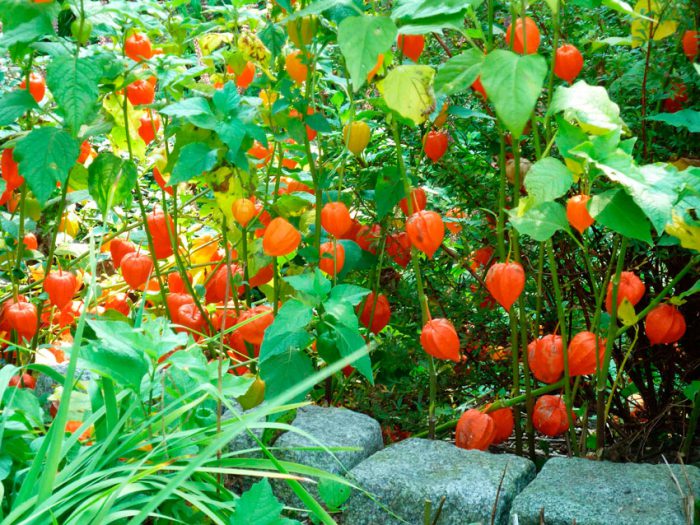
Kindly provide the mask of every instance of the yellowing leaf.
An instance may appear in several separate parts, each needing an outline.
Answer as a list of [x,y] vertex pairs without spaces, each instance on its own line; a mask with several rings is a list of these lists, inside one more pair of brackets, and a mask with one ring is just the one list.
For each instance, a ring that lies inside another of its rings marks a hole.
[[378,83],[378,87],[382,93],[387,106],[403,117],[412,120],[417,126],[426,121],[434,109],[436,104],[433,88],[433,79],[435,75],[435,70],[428,66],[418,65],[401,65],[392,70],[382,82]]
[[197,38],[203,55],[205,56],[209,55],[223,43],[231,43],[233,40],[233,33],[208,33]]
[[[103,107],[114,121],[114,125],[108,136],[110,142],[115,150],[122,153],[128,152],[128,146],[127,141],[123,108],[124,97],[122,95],[110,94],[103,98]],[[133,154],[136,158],[141,159],[145,158],[146,144],[139,136],[138,129],[140,126],[140,119],[145,112],[141,110],[136,110],[127,99],[127,111],[129,123],[129,137]]]
[[690,225],[686,223],[682,216],[674,212],[672,215],[672,223],[666,226],[665,231],[669,234],[679,239],[682,247],[700,252],[700,226],[696,225]]
[[625,297],[618,307],[617,316],[622,322],[625,326],[631,326],[637,323],[637,318],[636,313],[634,307],[628,299]]
[[243,32],[239,37],[237,43],[239,51],[249,59],[259,64],[264,65],[268,63],[270,59],[270,52],[259,38],[255,34],[248,32]]
[[[634,9],[635,13],[654,19],[654,23],[644,18],[636,18],[632,21],[631,25],[632,47],[638,47],[644,44],[653,32],[653,40],[660,40],[672,35],[676,32],[679,23],[673,19],[673,13],[669,13],[669,9],[664,10],[664,6],[656,0],[639,0]],[[660,24],[656,23],[662,14],[663,18]]]
[[583,164],[580,162],[573,159],[567,157],[564,160],[567,168],[572,172],[575,184],[579,180],[580,176],[583,172]]

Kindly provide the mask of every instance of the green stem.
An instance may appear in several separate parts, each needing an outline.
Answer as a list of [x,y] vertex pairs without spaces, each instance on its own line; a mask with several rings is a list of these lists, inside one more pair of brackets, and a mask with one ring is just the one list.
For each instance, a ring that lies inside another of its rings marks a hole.
[[623,237],[620,245],[615,272],[613,279],[612,296],[612,311],[610,314],[609,327],[604,358],[598,373],[596,390],[597,404],[596,452],[601,458],[605,442],[605,396],[604,396],[613,345],[616,338],[617,304],[620,276],[624,266],[624,262],[628,241],[627,237]]
[[573,402],[571,394],[571,388],[568,353],[568,340],[567,325],[562,293],[558,277],[557,263],[555,257],[552,240],[550,238],[546,243],[555,296],[560,333],[561,335],[564,366],[564,372],[565,402],[569,426],[570,438],[570,448],[574,455],[578,455],[577,445],[572,410],[573,406]]
[[[492,412],[499,409],[517,406],[525,401],[527,395],[523,394],[512,398],[498,400],[490,405],[488,412]],[[560,389],[564,383],[563,379],[560,381],[535,389],[530,393],[534,396],[539,396]],[[459,418],[456,418],[435,427],[436,433],[454,428],[459,420]],[[426,430],[412,435],[412,437],[417,438],[425,437],[428,433]]]
[[[408,178],[403,158],[399,128],[396,122],[393,122],[392,128],[396,151],[398,167],[403,183],[409,218],[413,211],[413,205],[411,197],[412,190],[410,182]],[[411,259],[415,275],[419,301],[421,307],[422,321],[422,327],[431,319],[427,298],[425,294],[417,251],[414,246],[411,249],[412,255]],[[434,439],[435,435],[435,413],[437,382],[436,371],[433,357],[428,355],[430,380],[429,389],[429,413],[428,417],[429,429],[428,431],[430,439]]]
[[[557,0],[556,5],[556,13],[553,13],[552,20],[553,26],[552,49],[553,55],[551,61],[547,92],[547,102],[546,107],[550,108],[554,87],[554,72],[555,58],[556,51],[559,46],[560,30],[560,20],[561,0]],[[551,126],[551,115],[548,111],[545,117],[545,136],[547,141],[550,141],[553,137]]]

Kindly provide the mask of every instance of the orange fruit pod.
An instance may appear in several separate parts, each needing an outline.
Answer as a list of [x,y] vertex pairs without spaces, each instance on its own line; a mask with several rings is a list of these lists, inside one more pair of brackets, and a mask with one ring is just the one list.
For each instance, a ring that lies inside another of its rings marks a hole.
[[420,341],[423,348],[428,354],[439,359],[450,360],[458,362],[460,358],[459,351],[460,345],[459,338],[453,325],[449,320],[443,318],[431,319],[426,323],[421,332]]
[[414,62],[417,62],[423,52],[425,45],[425,37],[422,35],[407,35],[399,34],[397,40],[397,47],[403,54]]
[[571,84],[581,71],[584,63],[583,57],[580,51],[572,44],[562,44],[556,51],[554,59],[554,74],[559,78]]
[[243,198],[235,200],[232,206],[232,211],[234,219],[242,226],[244,227],[258,214],[254,203],[249,199]]
[[113,263],[114,268],[118,269],[124,256],[129,253],[132,253],[136,251],[136,245],[130,241],[118,238],[113,238],[109,244],[109,248]]
[[306,81],[309,69],[302,59],[302,51],[296,50],[287,55],[285,59],[285,68],[290,77],[293,79],[296,84],[301,85]]
[[145,59],[147,60],[153,57],[153,51],[150,39],[144,33],[135,32],[126,39],[124,46],[124,51],[126,56],[137,62],[140,62]]
[[2,179],[6,181],[7,191],[12,191],[20,187],[24,182],[24,178],[19,173],[19,165],[14,159],[13,155],[14,151],[14,148],[6,148],[3,152],[0,158],[0,167]]
[[486,451],[496,436],[496,426],[492,417],[476,409],[468,409],[459,419],[456,428],[455,439],[455,443],[457,447],[470,450],[477,450]]
[[682,45],[684,53],[690,62],[694,61],[698,54],[700,45],[700,32],[693,30],[686,30],[682,38]]
[[140,118],[140,125],[138,129],[138,134],[146,144],[150,144],[155,138],[161,126],[161,119],[157,114],[153,115],[150,110],[145,115]]
[[173,255],[173,250],[170,236],[175,237],[175,228],[172,218],[161,210],[153,210],[147,217],[147,227],[153,241],[156,259],[162,259]]
[[120,266],[124,280],[132,289],[138,289],[147,283],[154,266],[151,258],[148,254],[137,252],[132,252],[124,255],[121,261]]
[[295,251],[299,245],[301,240],[301,233],[283,218],[277,217],[271,221],[267,227],[263,236],[263,250],[265,254],[275,257],[285,256]]
[[523,17],[518,17],[515,22],[515,27],[513,30],[513,22],[509,25],[506,31],[506,42],[510,47],[511,41],[514,32],[514,40],[512,44],[513,51],[520,54],[531,54],[536,53],[540,43],[540,33],[536,24],[530,17],[524,17],[525,23],[523,26]]
[[[377,334],[389,323],[391,315],[390,303],[384,294],[378,294],[376,297],[373,291],[357,307],[360,322],[373,333]],[[372,319],[372,310],[374,307],[374,316]],[[370,327],[370,318],[372,322]],[[376,307],[375,304],[375,296],[376,298]]]
[[594,223],[594,219],[590,214],[587,207],[591,197],[585,194],[581,194],[572,197],[567,200],[566,209],[566,215],[570,224],[581,234]]
[[319,268],[328,275],[333,276],[342,270],[345,260],[345,251],[342,244],[336,242],[334,248],[334,243],[329,241],[320,245],[319,250]]
[[556,382],[562,375],[564,370],[563,347],[562,338],[556,335],[550,334],[532,341],[528,346],[528,363],[531,371],[535,378],[545,383],[550,384]]
[[425,135],[424,142],[424,150],[427,157],[431,159],[431,161],[436,162],[444,155],[448,147],[448,136],[446,132],[432,130]]
[[[46,90],[46,83],[44,77],[40,73],[36,72],[32,72],[29,76],[29,91],[31,95],[38,104],[43,100]],[[24,90],[27,89],[26,78],[24,78],[20,84],[20,89]]]
[[499,263],[493,264],[487,273],[485,281],[486,287],[494,298],[507,312],[518,298],[524,289],[525,283],[525,274],[521,264],[514,262],[508,263]]
[[400,207],[405,216],[424,210],[426,206],[427,202],[427,197],[425,192],[423,188],[418,187],[411,190],[411,202],[412,208],[410,214],[408,207],[408,202],[406,197],[402,198],[399,202]]
[[600,338],[593,333],[588,331],[584,331],[576,334],[570,341],[568,348],[569,373],[571,377],[582,375],[588,375],[596,373],[596,363],[602,363],[605,355],[606,339]]
[[685,334],[686,328],[686,322],[682,313],[675,307],[666,303],[662,303],[657,306],[647,314],[645,322],[645,331],[649,340],[652,345],[661,344],[671,344],[676,342]]
[[75,275],[70,272],[66,272],[60,270],[51,271],[46,277],[43,284],[44,291],[49,295],[49,302],[53,305],[62,308],[71,301],[77,290],[77,281]]
[[241,323],[260,315],[262,316],[238,328],[240,334],[244,341],[256,345],[260,345],[263,341],[265,329],[271,325],[274,320],[271,306],[261,305],[252,308],[242,313],[237,322]]
[[135,106],[140,105],[147,105],[153,103],[155,96],[155,85],[145,80],[141,79],[133,82],[127,86],[127,97],[130,103]]
[[514,428],[514,417],[512,408],[506,407],[489,412],[488,410],[492,404],[488,404],[485,408],[487,415],[493,419],[495,426],[495,433],[491,444],[497,445],[503,442],[512,435]]
[[20,299],[20,300],[5,304],[3,310],[3,323],[9,331],[13,330],[16,331],[19,342],[23,340],[27,342],[31,341],[35,334],[38,320],[37,309],[35,305]]
[[406,224],[406,231],[412,244],[419,250],[423,252],[431,259],[434,254],[441,245],[444,238],[445,229],[444,224],[440,215],[434,211],[422,210],[410,216]]
[[[626,299],[634,306],[641,300],[645,292],[645,285],[634,272],[627,271],[622,271],[620,277],[620,281],[617,296],[617,307]],[[612,279],[608,286],[605,303],[607,312],[612,313],[612,302],[613,284]]]
[[[235,76],[235,82],[238,87],[245,89],[252,83],[255,77],[256,70],[255,63],[248,61],[245,66],[241,73]],[[228,68],[228,73],[235,73],[229,65]]]
[[341,238],[352,226],[352,219],[349,211],[346,205],[341,202],[328,202],[323,207],[321,213],[321,225],[330,234],[337,238]]
[[535,404],[532,417],[533,426],[541,433],[551,437],[555,437],[567,431],[569,427],[565,403],[561,396],[557,395],[543,395],[538,398]]
[[[216,303],[228,300],[233,296],[234,291],[239,296],[243,294],[245,290],[245,285],[239,285],[236,287],[236,282],[241,282],[245,271],[237,263],[233,263],[228,266],[224,264],[218,268],[207,284],[205,298],[207,303]],[[233,279],[233,284],[230,280]]]

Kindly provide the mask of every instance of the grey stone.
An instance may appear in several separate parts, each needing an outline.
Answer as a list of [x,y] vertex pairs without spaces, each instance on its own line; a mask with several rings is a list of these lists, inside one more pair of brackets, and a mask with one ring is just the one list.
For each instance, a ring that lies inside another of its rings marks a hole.
[[490,524],[494,507],[496,503],[495,524],[506,524],[512,500],[535,476],[535,466],[531,461],[516,456],[461,449],[448,442],[412,438],[391,446],[362,462],[349,473],[349,477],[376,499],[376,503],[359,491],[347,503],[343,523],[347,525],[390,525],[406,523],[417,525],[423,524],[425,500],[431,501],[433,516],[442,497],[446,497],[438,523],[440,525],[466,525],[472,523]]
[[[35,389],[35,394],[41,399],[49,396],[54,393],[55,388],[59,385],[53,378],[45,374],[39,374],[37,378]],[[88,370],[77,368],[75,375],[76,379],[82,382],[87,382],[93,379],[98,379],[98,375]],[[50,366],[56,371],[65,377],[68,367],[68,363]]]
[[[694,466],[635,464],[624,464],[594,461],[578,458],[553,458],[547,462],[534,482],[515,498],[511,511],[512,523],[523,525],[540,525],[540,509],[544,509],[545,525],[570,525],[575,521],[577,525],[686,525],[687,521],[683,509],[683,499],[672,477],[671,471],[686,495],[692,493],[697,498],[700,494],[700,469]],[[690,488],[686,480],[690,481]]]
[[[232,453],[240,451],[246,457],[252,457],[254,453],[256,457],[262,457],[259,452],[244,452],[250,449],[258,449],[258,444],[247,430],[236,435],[229,444],[229,449]],[[261,406],[245,411],[235,399],[229,399],[240,416],[250,413],[252,411],[259,410]],[[251,432],[259,439],[261,439],[265,428],[256,427],[250,427]],[[222,414],[222,420],[236,419],[236,415],[226,408]]]
[[[317,443],[301,434],[291,431],[281,435],[276,442],[273,452],[278,459],[317,468],[336,475],[343,475],[348,471],[383,447],[383,441],[379,423],[369,416],[342,408],[309,405],[299,409],[292,426],[314,437]],[[276,481],[272,484],[277,494],[290,505],[300,505],[301,503],[285,481]],[[333,451],[333,456],[324,450],[319,450],[319,443],[328,448],[339,447],[352,447],[357,450]],[[313,496],[318,497],[318,492],[315,485],[306,483],[305,487]]]

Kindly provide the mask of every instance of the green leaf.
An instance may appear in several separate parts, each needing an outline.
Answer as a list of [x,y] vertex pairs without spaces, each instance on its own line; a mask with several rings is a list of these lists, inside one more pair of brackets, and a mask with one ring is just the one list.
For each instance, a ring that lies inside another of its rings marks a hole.
[[199,142],[196,142],[185,145],[180,151],[168,185],[172,186],[178,183],[185,182],[193,178],[211,170],[218,162],[218,149],[212,149],[205,143]]
[[538,161],[532,165],[525,178],[524,184],[527,190],[529,196],[533,198],[535,203],[540,203],[548,201],[552,201],[566,194],[573,183],[573,178],[571,173],[567,167],[560,161],[552,157],[547,157]]
[[574,158],[574,154],[569,151],[589,140],[588,135],[578,127],[568,122],[560,115],[556,116],[557,124],[557,132],[555,138],[555,142],[562,156],[569,158]]
[[376,64],[379,54],[386,52],[393,44],[396,38],[397,30],[395,24],[387,17],[379,16],[363,15],[355,17],[350,17],[343,20],[338,27],[338,44],[345,59],[346,65],[352,81],[354,90],[358,91],[365,83],[367,75]]
[[246,135],[246,130],[242,122],[237,119],[233,119],[227,122],[219,122],[216,127],[215,130],[221,140],[228,146],[230,155],[234,155],[239,152]]
[[663,122],[674,127],[679,127],[688,129],[692,133],[696,133],[700,132],[700,111],[696,111],[691,109],[684,109],[674,113],[663,113],[648,117],[647,120],[658,121]]
[[0,126],[5,126],[14,123],[20,117],[25,114],[28,110],[35,109],[39,107],[31,95],[28,90],[24,90],[18,89],[4,94],[0,99]]
[[[350,326],[338,320],[334,314],[329,315],[331,325],[335,334],[336,345],[341,357],[346,357],[366,345],[366,343],[357,327]],[[365,354],[352,364],[371,384],[374,384],[373,372],[369,355]],[[350,309],[353,314],[354,317],[354,311]],[[348,317],[343,317],[347,321]],[[355,323],[357,321],[355,316]]]
[[639,207],[649,219],[658,233],[662,233],[666,225],[672,221],[672,211],[678,200],[681,193],[686,185],[685,177],[671,165],[655,164],[638,167],[630,155],[619,149],[611,154],[597,158],[595,150],[585,157],[590,161],[610,179],[621,184]]
[[305,349],[311,341],[311,337],[306,328],[313,318],[313,308],[295,299],[290,299],[284,303],[277,313],[273,322],[266,330],[260,352],[260,359],[261,363],[274,356],[287,353],[290,349]]
[[341,284],[336,286],[331,290],[330,297],[331,300],[344,301],[354,306],[355,306],[366,296],[370,293],[370,290],[366,288],[350,284]]
[[350,487],[344,484],[330,479],[324,478],[319,481],[318,488],[319,495],[325,504],[331,509],[338,509],[351,496],[352,491]]
[[559,202],[547,201],[528,209],[520,215],[519,210],[509,210],[510,222],[520,234],[527,235],[540,242],[547,240],[556,232],[562,230],[568,230],[569,227],[564,207]]
[[42,127],[33,129],[30,133],[17,143],[14,153],[14,158],[19,164],[19,171],[24,177],[29,187],[43,206],[56,188],[56,182],[65,183],[70,170],[78,158],[80,146],[67,132],[54,127]]
[[534,109],[541,92],[547,72],[547,65],[545,59],[538,55],[528,55],[522,56],[507,50],[497,50],[487,54],[481,69],[481,80],[489,100],[493,102],[497,115],[516,139],[520,137]]
[[601,86],[591,86],[581,79],[570,87],[561,86],[556,89],[550,106],[549,113],[554,114],[562,112],[566,120],[577,122],[585,132],[599,135],[625,126],[620,116],[620,110],[618,105],[611,101],[605,88]]
[[435,89],[438,93],[446,95],[451,95],[467,91],[479,75],[485,57],[484,53],[477,49],[471,48],[465,52],[449,59],[439,68],[435,81]]
[[104,218],[112,207],[120,205],[131,197],[131,191],[137,180],[137,170],[132,162],[123,160],[108,152],[103,152],[98,155],[90,165],[88,171],[88,187],[91,197],[95,200]]
[[18,43],[29,43],[44,37],[55,34],[51,18],[47,16],[37,16],[10,29],[6,29],[0,38],[0,47],[6,48]]
[[[283,352],[273,355],[261,362],[259,366],[262,379],[266,382],[265,399],[269,400],[291,388],[310,376],[314,373],[314,369],[311,359],[304,351],[294,347],[290,347]],[[289,401],[296,402],[304,400],[308,392],[302,392]]]
[[128,323],[120,321],[106,321],[94,319],[86,322],[95,333],[98,339],[80,350],[80,356],[81,366],[94,371],[124,386],[130,387],[135,390],[139,390],[143,377],[149,372],[149,363],[141,346],[141,334]]
[[394,209],[394,208],[404,196],[404,189],[401,176],[396,166],[390,165],[383,167],[382,171],[378,174],[375,187],[374,198],[376,208],[377,218],[379,221]]
[[89,121],[96,112],[99,93],[98,82],[102,74],[102,68],[98,61],[88,58],[80,58],[76,60],[74,56],[62,56],[51,60],[47,70],[47,84],[58,104],[67,126],[76,134],[81,126]]
[[263,479],[254,485],[247,491],[242,494],[235,504],[235,512],[230,524],[233,525],[293,525],[300,523],[297,521],[281,517],[281,513],[283,509],[284,505],[277,500],[272,491],[271,485],[267,479]]
[[652,244],[650,225],[643,212],[623,189],[614,189],[592,197],[589,206],[589,212],[594,219],[601,224],[622,235]]
[[237,113],[240,105],[241,98],[238,93],[237,88],[234,82],[228,81],[223,88],[215,91],[212,99],[217,112],[224,116],[229,116],[232,114]]
[[[400,29],[401,34],[426,34],[434,32],[441,32],[445,29],[453,30],[462,33],[464,30],[464,13],[457,13],[450,15],[437,15],[432,17],[420,18],[407,18],[403,20]],[[478,0],[471,2],[479,6],[483,0]]]
[[284,46],[286,39],[286,35],[284,29],[278,25],[269,23],[258,33],[258,35],[261,41],[270,52],[273,60],[280,55]]
[[20,415],[27,429],[41,428],[43,424],[43,412],[38,398],[31,389],[22,389],[15,387],[10,387],[5,392],[2,401],[10,414],[2,414],[6,417],[12,413],[11,419],[17,421]]
[[[160,111],[161,113],[172,117],[181,118],[191,123],[196,126],[206,129],[214,129],[218,122],[210,107],[208,100],[202,97],[193,97],[184,99],[167,106]],[[220,100],[220,104],[225,104],[225,102]]]
[[314,130],[320,133],[331,133],[333,129],[328,121],[325,117],[321,112],[316,112],[308,116],[307,114],[304,118],[304,122],[310,127]]
[[443,16],[463,13],[469,6],[476,7],[482,2],[478,0],[403,0],[398,2],[392,13],[392,18],[396,20],[405,18],[411,20],[436,16]]
[[331,281],[325,277],[323,273],[317,268],[311,273],[306,273],[298,275],[285,277],[284,280],[288,283],[298,292],[302,295],[302,299],[310,300],[310,304],[316,306],[330,293],[332,285]]
[[380,89],[383,93],[383,97],[387,107],[402,117],[411,121],[417,126],[426,121],[436,104],[434,91],[432,86],[435,70],[429,66],[419,65],[402,65],[391,70],[384,80],[380,82]]

